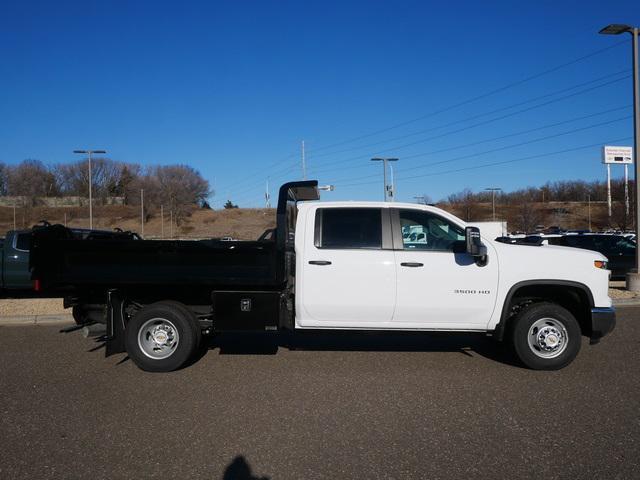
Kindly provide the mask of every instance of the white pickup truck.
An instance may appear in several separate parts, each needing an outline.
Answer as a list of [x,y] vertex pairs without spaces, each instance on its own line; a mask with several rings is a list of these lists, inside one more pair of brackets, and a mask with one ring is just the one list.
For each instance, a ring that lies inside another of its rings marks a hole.
[[228,330],[262,330],[347,329],[351,330],[481,332],[509,343],[523,364],[534,369],[559,369],[569,364],[579,352],[583,335],[595,343],[615,327],[615,312],[608,294],[607,258],[596,252],[565,247],[505,244],[483,236],[479,229],[438,208],[414,204],[367,202],[320,202],[316,181],[286,183],[280,190],[276,231],[271,239],[256,242],[100,240],[93,249],[66,236],[60,226],[39,232],[33,243],[32,278],[43,288],[68,289],[66,304],[85,314],[75,316],[79,324],[105,322],[108,354],[125,351],[143,370],[166,371],[181,367],[195,353],[202,336]]

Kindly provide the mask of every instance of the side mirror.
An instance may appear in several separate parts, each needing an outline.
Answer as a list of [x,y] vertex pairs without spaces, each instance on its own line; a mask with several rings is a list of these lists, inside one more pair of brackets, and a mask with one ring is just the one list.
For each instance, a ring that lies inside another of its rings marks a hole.
[[484,261],[487,255],[487,250],[486,246],[482,244],[481,239],[480,232],[479,228],[475,227],[466,227],[465,232],[466,249],[466,253],[467,253],[477,259]]

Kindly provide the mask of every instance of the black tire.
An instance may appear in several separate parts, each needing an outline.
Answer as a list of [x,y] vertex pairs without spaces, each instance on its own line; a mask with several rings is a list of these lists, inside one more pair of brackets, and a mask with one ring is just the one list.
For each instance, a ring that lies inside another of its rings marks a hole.
[[88,318],[87,320],[86,312],[83,306],[78,304],[79,305],[74,305],[72,308],[72,315],[77,325],[83,325],[87,323],[88,323]]
[[581,329],[575,317],[566,309],[556,304],[548,302],[541,302],[532,304],[519,313],[513,321],[510,331],[511,344],[515,354],[526,367],[537,370],[559,370],[570,364],[577,356],[581,346]]
[[[195,318],[191,311],[185,306],[177,302],[167,301],[148,305],[141,309],[131,320],[126,328],[126,349],[129,356],[139,368],[146,371],[155,372],[169,372],[180,368],[194,355],[200,343],[201,334]],[[164,343],[156,343],[153,339],[161,339]]]

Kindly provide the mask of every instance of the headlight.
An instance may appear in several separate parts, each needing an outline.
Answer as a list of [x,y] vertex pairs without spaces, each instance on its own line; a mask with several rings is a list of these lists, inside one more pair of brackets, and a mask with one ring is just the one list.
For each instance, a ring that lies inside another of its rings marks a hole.
[[597,268],[601,269],[608,270],[608,261],[596,260],[594,262],[594,266]]

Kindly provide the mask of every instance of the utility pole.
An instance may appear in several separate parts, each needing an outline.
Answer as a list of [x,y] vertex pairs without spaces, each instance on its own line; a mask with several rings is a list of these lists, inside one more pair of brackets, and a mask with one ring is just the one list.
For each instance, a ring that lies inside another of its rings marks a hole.
[[92,201],[92,166],[91,162],[92,158],[92,154],[104,154],[107,152],[104,150],[74,150],[74,153],[80,154],[84,154],[88,155],[88,165],[89,187],[89,215],[90,229],[93,229],[93,224]]
[[[632,42],[632,59],[633,81],[634,129],[634,143],[633,154],[635,189],[635,228],[636,238],[640,238],[640,182],[638,162],[639,158],[637,153],[640,149],[640,77],[638,55],[638,38],[640,34],[640,29],[634,26],[617,24],[611,24],[600,30],[600,34],[618,35],[624,33],[630,33]],[[628,290],[635,291],[640,291],[640,249],[636,248],[635,261],[635,268],[628,272],[626,278],[626,285]]]
[[625,208],[625,226],[630,212],[629,198],[628,183],[628,164],[624,164],[624,186]]
[[607,170],[607,193],[608,215],[608,224],[611,225],[612,208],[611,185],[611,171],[610,164],[606,164]]
[[[484,189],[487,191],[491,191],[492,193],[492,218],[494,222],[496,220],[495,201],[495,195],[496,191],[500,191],[503,190],[499,187],[489,187]],[[543,190],[543,194],[544,196],[544,192]]]
[[301,150],[302,170],[302,174],[303,180],[306,180],[306,165],[305,146],[305,142],[306,141],[302,140],[301,146]]
[[267,178],[266,182],[265,197],[265,208],[271,208],[270,198],[269,187],[269,181]]
[[141,236],[144,237],[144,190],[142,189],[140,190],[141,194]]
[[161,238],[164,239],[164,220],[163,209],[163,205],[161,205]]
[[395,201],[395,192],[396,194],[394,177],[393,164],[389,165],[391,178],[390,186],[388,187],[387,188],[388,194],[390,198],[390,201],[393,202]]
[[382,162],[383,168],[383,201],[387,202],[388,198],[389,190],[387,180],[387,166],[388,162],[395,162],[399,160],[398,158],[383,157],[376,157],[371,159],[371,161],[378,161]]

